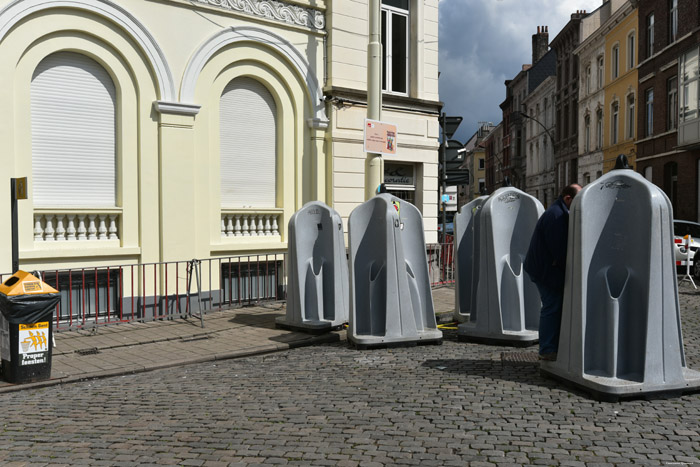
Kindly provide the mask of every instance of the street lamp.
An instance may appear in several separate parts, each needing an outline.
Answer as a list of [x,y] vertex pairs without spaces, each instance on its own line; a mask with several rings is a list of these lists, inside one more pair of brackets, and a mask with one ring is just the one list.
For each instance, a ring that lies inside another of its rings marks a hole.
[[554,138],[551,134],[549,129],[545,127],[545,125],[540,122],[540,121],[524,112],[525,111],[520,111],[520,115],[526,119],[530,119],[534,121],[542,127],[549,137],[554,146],[555,142]]

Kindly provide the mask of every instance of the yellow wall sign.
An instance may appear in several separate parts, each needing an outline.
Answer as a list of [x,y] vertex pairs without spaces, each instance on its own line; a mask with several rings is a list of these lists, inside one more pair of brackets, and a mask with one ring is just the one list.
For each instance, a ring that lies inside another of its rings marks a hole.
[[15,178],[15,192],[17,200],[23,200],[27,199],[27,177],[20,178]]
[[392,124],[375,120],[365,119],[364,132],[364,151],[370,153],[389,155],[395,155],[397,146],[397,126]]

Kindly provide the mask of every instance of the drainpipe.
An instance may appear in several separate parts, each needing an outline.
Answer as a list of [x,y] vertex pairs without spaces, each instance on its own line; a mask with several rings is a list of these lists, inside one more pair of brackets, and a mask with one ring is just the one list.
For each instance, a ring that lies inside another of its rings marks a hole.
[[[381,120],[382,94],[381,84],[382,70],[381,17],[381,0],[369,0],[369,33],[367,79],[367,119]],[[377,193],[377,189],[382,182],[383,168],[383,161],[380,154],[367,153],[365,168],[365,200],[369,200]]]

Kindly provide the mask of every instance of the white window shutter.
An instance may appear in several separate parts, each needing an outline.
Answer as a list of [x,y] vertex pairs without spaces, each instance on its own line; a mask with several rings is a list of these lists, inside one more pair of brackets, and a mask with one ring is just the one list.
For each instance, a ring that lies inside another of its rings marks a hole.
[[276,146],[276,105],[272,96],[265,86],[251,78],[236,78],[227,85],[222,94],[220,101],[220,155],[221,201],[223,208],[238,208],[242,207],[269,208],[276,208]]
[[115,113],[116,93],[114,83],[106,70],[95,61],[83,55],[69,52],[59,52],[46,57],[38,66],[33,75],[31,86],[31,102],[33,197],[35,206],[47,207],[56,206],[115,207]]

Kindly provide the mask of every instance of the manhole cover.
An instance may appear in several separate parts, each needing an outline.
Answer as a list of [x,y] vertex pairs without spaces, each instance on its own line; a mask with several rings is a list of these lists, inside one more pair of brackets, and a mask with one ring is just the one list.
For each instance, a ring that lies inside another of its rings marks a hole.
[[534,352],[501,352],[501,359],[503,362],[530,363],[534,363],[538,362],[538,353]]

